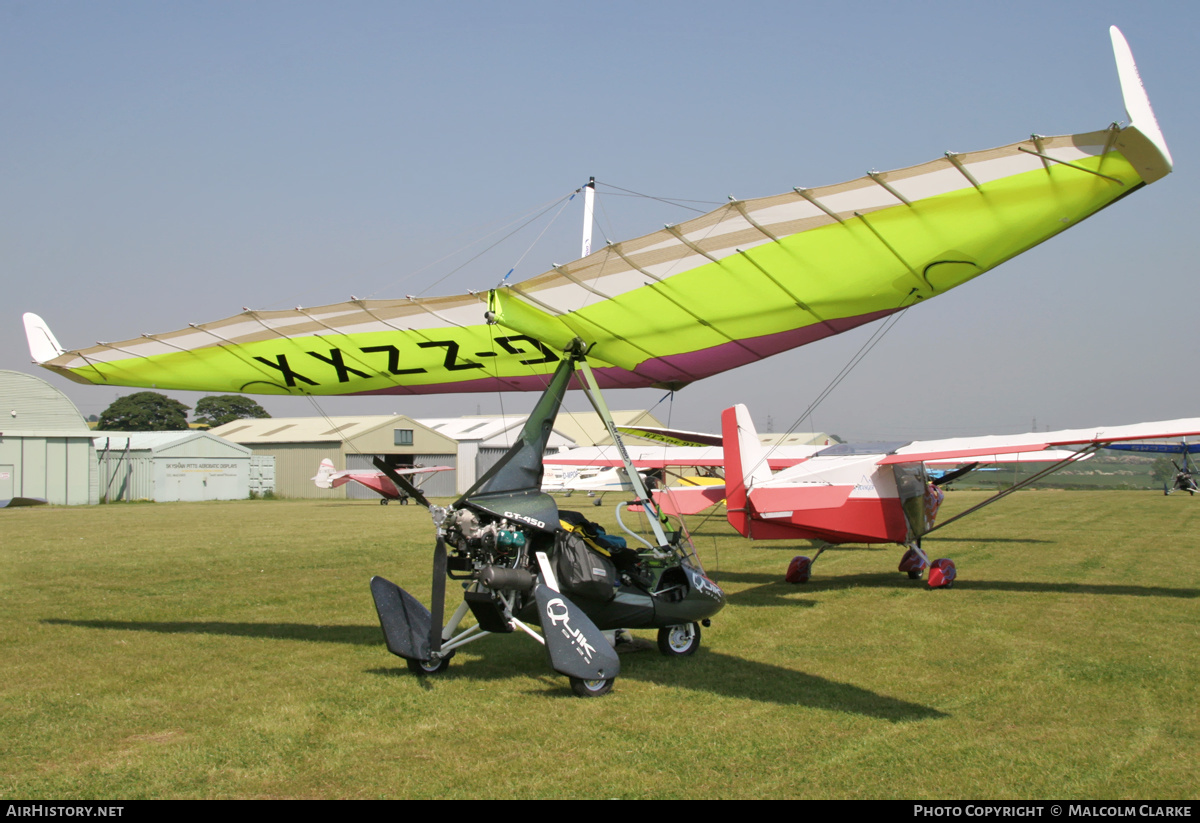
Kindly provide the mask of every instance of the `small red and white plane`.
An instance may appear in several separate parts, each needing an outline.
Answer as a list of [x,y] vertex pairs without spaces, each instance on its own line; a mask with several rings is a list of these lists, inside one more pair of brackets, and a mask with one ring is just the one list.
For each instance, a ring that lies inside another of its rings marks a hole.
[[[729,523],[742,535],[753,540],[810,540],[818,547],[814,557],[794,557],[785,578],[791,583],[807,582],[815,559],[832,545],[894,543],[907,548],[898,569],[916,580],[928,570],[930,587],[950,587],[958,573],[952,559],[930,560],[921,548],[922,536],[1025,487],[1070,464],[1090,458],[1098,450],[1114,442],[1183,436],[1200,431],[1200,418],[1089,429],[892,443],[767,446],[761,443],[744,405],[737,405],[723,412],[721,436],[671,430],[621,428],[624,433],[658,440],[663,446],[628,446],[632,463],[640,469],[668,470],[686,467],[711,473],[711,478],[677,478],[675,484],[653,492],[664,513],[679,516],[694,514],[725,500]],[[941,487],[983,463],[1035,462],[1048,464],[1040,472],[943,523],[936,524],[936,512],[943,498]],[[572,450],[546,459],[547,464],[604,466],[618,463],[611,446]]]
[[[930,561],[921,548],[922,536],[1036,481],[1115,442],[1186,436],[1200,432],[1200,418],[1077,430],[911,442],[892,446],[843,444],[822,450],[804,463],[773,473],[766,448],[761,444],[745,406],[739,404],[722,412],[727,519],[740,534],[754,540],[807,539],[818,544],[817,556],[831,546],[848,543],[895,543],[907,548],[899,569],[915,579],[928,569],[930,587],[949,587],[957,576],[954,562],[948,559]],[[1077,447],[1029,479],[938,525],[935,520],[942,493],[925,468],[929,463],[958,461],[1007,462],[1016,454],[1038,453],[1064,446]],[[794,559],[787,578],[792,582],[806,581],[814,558]]]
[[[312,478],[317,487],[323,489],[336,488],[353,481],[367,487],[381,496],[380,505],[386,505],[392,500],[400,500],[403,505],[407,503],[409,495],[398,488],[383,472],[376,470],[337,470],[332,461],[327,458],[322,460],[317,475]],[[453,466],[433,466],[431,467],[398,467],[394,470],[400,475],[411,475],[453,470]]]

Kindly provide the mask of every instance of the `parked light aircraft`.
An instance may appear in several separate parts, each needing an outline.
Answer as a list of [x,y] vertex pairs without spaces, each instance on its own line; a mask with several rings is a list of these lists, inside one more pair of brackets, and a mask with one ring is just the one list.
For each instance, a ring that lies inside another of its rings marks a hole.
[[[616,465],[603,467],[587,466],[564,466],[547,464],[541,487],[542,491],[553,494],[562,494],[568,497],[577,492],[584,493],[593,500],[594,507],[602,505],[604,493],[613,492],[633,492],[633,486],[623,465]],[[643,483],[651,488],[655,481],[649,474],[640,471]]]
[[1175,491],[1186,491],[1193,496],[1200,490],[1195,477],[1196,473],[1195,463],[1191,459],[1190,455],[1200,451],[1200,444],[1189,444],[1184,440],[1178,444],[1149,443],[1143,444],[1119,444],[1108,447],[1114,450],[1154,454],[1181,455],[1182,465],[1172,460],[1176,473],[1170,486],[1164,482],[1163,495],[1169,495]]
[[[352,481],[370,489],[381,496],[380,505],[386,505],[392,500],[399,500],[402,505],[407,505],[410,496],[402,490],[384,473],[378,470],[337,470],[331,459],[326,458],[321,461],[318,472],[312,479],[317,488],[326,489],[336,488]],[[398,467],[394,470],[400,475],[412,475],[454,470],[453,466],[434,466],[432,467]]]
[[[702,626],[725,605],[724,592],[709,578],[680,531],[665,532],[665,520],[650,518],[654,542],[628,531],[638,548],[629,548],[625,539],[611,537],[576,513],[560,511],[553,498],[542,490],[544,448],[567,385],[578,367],[611,435],[616,433],[581,350],[561,363],[514,446],[469,490],[448,508],[433,506],[399,474],[393,475],[379,459],[375,464],[431,511],[436,528],[432,610],[426,608],[403,589],[380,576],[372,579],[371,588],[388,647],[419,675],[443,672],[458,648],[494,633],[526,632],[545,646],[552,669],[569,677],[574,692],[582,697],[606,694],[621,668],[605,630],[658,629],[658,647],[665,655],[686,656],[697,651]],[[466,581],[463,602],[442,626],[446,578]],[[630,470],[628,477],[641,503],[651,503],[638,473]],[[461,627],[469,610],[476,623]],[[541,626],[539,635],[529,625]]]
[[[678,517],[697,514],[725,500],[725,454],[721,435],[660,428],[621,426],[619,432],[670,444],[666,446],[625,446],[635,467],[662,473],[664,481],[651,493],[662,512]],[[993,470],[979,465],[991,462],[1017,463],[1032,462],[1058,462],[1074,453],[1060,450],[1045,450],[1034,452],[1007,454],[995,458],[979,457],[971,459],[950,458],[927,461],[927,474],[940,485],[946,485],[970,472]],[[548,456],[544,459],[548,467],[614,467],[622,464],[616,449],[610,446],[576,448]],[[778,444],[765,449],[767,466],[774,471],[789,468],[843,445],[827,441],[822,444]]]
[[[848,543],[893,543],[907,547],[898,569],[916,579],[928,568],[930,587],[950,586],[957,572],[951,559],[930,561],[920,546],[923,536],[1116,442],[1200,434],[1200,418],[1130,425],[1003,436],[969,437],[895,444],[883,450],[875,443],[860,448],[846,443],[825,450],[801,464],[776,473],[768,467],[766,450],[760,443],[745,405],[728,408],[721,417],[725,453],[727,519],[739,533],[754,540],[812,540],[818,547],[817,557],[830,546]],[[1007,455],[1066,446],[1083,447],[1025,480],[945,522],[934,525],[942,493],[928,477],[927,462],[963,459],[1002,462]],[[801,556],[788,571],[794,582],[806,581],[813,560]]]
[[[580,370],[599,412],[600,389],[655,386],[672,389],[898,313],[969,281],[1169,174],[1173,163],[1123,35],[1110,29],[1129,124],[1080,134],[1028,139],[999,148],[943,155],[924,164],[818,188],[796,188],[775,196],[729,202],[712,212],[637,239],[592,249],[586,238],[582,258],[521,282],[462,296],[365,300],[283,311],[246,311],[224,320],[67,351],[37,314],[24,316],[33,361],[79,383],[227,393],[311,395],[542,391],[565,363]],[[445,571],[446,543],[458,545],[464,559],[455,573],[468,577],[475,595],[492,601],[498,626],[514,626],[516,605],[540,617],[553,666],[595,692],[611,685],[612,666],[567,667],[563,654],[550,641],[568,627],[589,644],[596,636],[579,628],[588,616],[564,607],[566,599],[553,589],[558,517],[540,491],[523,486],[484,505],[466,494],[453,508],[457,519],[439,523],[434,565]],[[669,565],[646,596],[652,611],[676,598],[707,597],[710,585],[655,516],[653,544]],[[401,655],[433,670],[446,659],[437,628]],[[400,592],[379,613],[386,629],[395,613],[417,615],[420,604]],[[654,507],[631,463],[624,463],[639,500]],[[675,616],[683,646],[696,617]],[[435,595],[435,628],[445,583]],[[619,441],[606,410],[600,415]]]

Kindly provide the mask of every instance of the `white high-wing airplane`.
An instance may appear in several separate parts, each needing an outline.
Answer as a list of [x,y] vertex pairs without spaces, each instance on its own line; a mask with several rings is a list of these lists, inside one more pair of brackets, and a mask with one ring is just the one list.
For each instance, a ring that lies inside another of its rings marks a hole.
[[[917,579],[928,568],[930,587],[950,586],[956,577],[955,563],[947,558],[930,562],[920,545],[924,535],[1032,483],[1115,442],[1188,436],[1200,433],[1200,418],[1016,435],[973,437],[894,444],[886,449],[871,443],[859,448],[850,443],[832,447],[791,468],[773,473],[745,406],[738,405],[725,410],[722,419],[728,521],[741,534],[753,540],[808,539],[819,545],[817,556],[830,546],[848,543],[893,543],[906,547],[899,569]],[[1032,477],[941,524],[934,525],[943,494],[927,472],[927,464],[951,461],[1007,462],[1016,453],[1034,454],[1068,446],[1077,448]],[[812,561],[799,556],[788,573],[793,583],[807,580]]]

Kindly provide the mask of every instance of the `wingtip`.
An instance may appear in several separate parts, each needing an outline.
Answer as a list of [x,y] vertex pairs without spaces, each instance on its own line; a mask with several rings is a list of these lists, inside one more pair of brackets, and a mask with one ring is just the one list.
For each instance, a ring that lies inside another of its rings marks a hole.
[[35,363],[41,364],[54,359],[65,353],[46,323],[40,316],[30,312],[25,312],[23,317],[30,353]]
[[1120,29],[1114,25],[1109,28],[1125,107],[1130,124],[1127,128],[1135,131],[1143,137],[1153,150],[1134,151],[1135,156],[1130,158],[1136,163],[1146,182],[1153,182],[1170,173],[1173,168],[1173,159],[1155,116],[1128,43]]

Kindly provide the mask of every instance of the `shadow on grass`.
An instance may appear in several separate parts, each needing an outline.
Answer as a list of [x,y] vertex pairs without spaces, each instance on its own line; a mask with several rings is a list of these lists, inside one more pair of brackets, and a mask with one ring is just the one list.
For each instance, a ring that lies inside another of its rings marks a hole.
[[379,626],[324,626],[294,623],[240,623],[213,621],[191,622],[150,622],[107,620],[76,620],[47,618],[40,622],[49,625],[66,625],[87,628],[132,631],[143,631],[167,634],[204,634],[246,637],[269,638],[310,642],[323,642],[359,645],[381,645],[382,635]]
[[679,687],[726,696],[785,705],[799,705],[868,716],[895,722],[941,718],[949,715],[931,707],[884,695],[847,683],[843,683],[770,664],[701,649],[695,660],[686,661],[653,659],[640,666],[636,663],[624,669],[623,676],[638,681]]
[[[782,705],[800,705],[874,717],[893,722],[931,719],[948,716],[936,709],[790,669],[701,649],[700,653],[686,661],[664,659],[651,652],[624,663],[621,678]],[[206,634],[376,646],[386,654],[378,626],[321,626],[291,623],[151,622],[92,620],[43,619],[42,624],[125,631],[145,631],[172,634]],[[545,657],[534,648],[515,648],[510,640],[509,649],[498,649],[498,654],[455,662],[443,675],[417,678],[426,692],[435,688],[437,681],[463,679],[483,683],[504,681],[508,669],[546,669]],[[369,669],[367,673],[388,677],[415,677],[398,658],[394,667]],[[565,696],[572,697],[566,680],[547,672],[549,676],[562,682]]]
[[[964,544],[969,543],[992,544],[1053,544],[1057,541],[1034,538],[982,537],[974,537],[942,536],[930,538],[922,544],[928,552],[940,544]],[[841,554],[851,552],[896,552],[898,558],[903,554],[906,547],[888,543],[862,544],[847,544],[836,544],[827,550],[831,554]],[[762,540],[754,543],[753,548],[759,550],[785,552],[810,555],[816,551],[816,547],[811,545]]]
[[[813,577],[805,584],[791,584],[784,581],[779,573],[723,573],[717,583],[722,584],[749,584],[755,587],[728,595],[728,603],[742,606],[773,605],[780,600],[795,605],[813,605],[787,596],[811,592],[815,593],[858,588],[889,590],[914,589],[934,594],[943,590],[929,589],[924,580],[911,580],[898,573],[877,573],[832,576],[827,578]],[[1163,597],[1189,599],[1200,597],[1200,589],[1124,584],[1094,584],[1058,582],[985,580],[961,576],[955,582],[952,590],[946,594],[953,597],[953,591],[998,591],[1040,594],[1082,594],[1105,596]]]
[[[619,691],[624,680],[681,688],[716,695],[779,705],[802,706],[871,717],[891,722],[907,722],[943,718],[949,715],[932,707],[884,695],[860,687],[781,667],[702,649],[695,657],[686,661],[661,659],[656,653],[633,659],[622,657],[622,670],[614,686]],[[467,660],[436,676],[417,678],[427,692],[440,681],[503,682],[506,676],[497,659]],[[560,686],[562,699],[575,700],[567,680],[546,669],[545,658],[538,654],[537,660],[526,659],[513,662],[513,668],[542,670],[546,673],[545,684]],[[388,677],[416,677],[401,665],[394,668],[373,668],[368,673]]]
[[929,538],[922,547],[936,546],[939,542],[954,543],[1008,544],[1052,544],[1058,541],[1030,538],[981,537],[953,536],[948,534],[935,538]]

